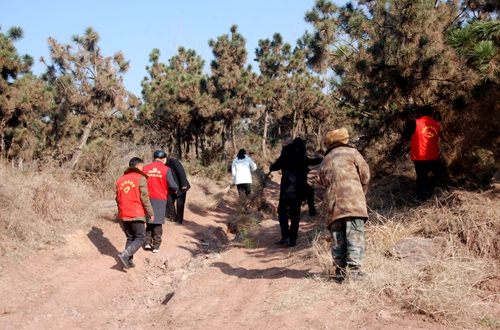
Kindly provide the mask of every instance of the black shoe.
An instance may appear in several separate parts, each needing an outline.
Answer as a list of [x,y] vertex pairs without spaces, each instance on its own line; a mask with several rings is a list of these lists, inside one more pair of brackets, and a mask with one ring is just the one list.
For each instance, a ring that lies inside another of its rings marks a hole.
[[130,267],[129,261],[129,257],[124,255],[123,253],[124,252],[118,254],[118,256],[119,261],[120,261],[125,269],[129,269]]
[[175,220],[168,217],[165,217],[165,220],[169,222],[175,222]]
[[343,268],[337,267],[335,271],[335,275],[334,280],[335,280],[340,283],[342,283],[345,279],[346,275],[345,270],[345,268]]
[[288,246],[292,247],[296,246],[296,240],[290,240],[290,244],[289,242]]
[[360,281],[365,280],[368,276],[364,273],[360,271],[359,266],[351,266],[353,267],[349,267],[348,272],[348,274],[347,274],[349,278],[356,281]]
[[290,243],[291,243],[289,238],[282,238],[282,239],[276,242],[274,242],[274,244],[279,245],[290,245]]
[[134,262],[133,263],[133,259],[129,259],[129,263],[128,261],[129,265],[129,268],[135,268],[136,266]]

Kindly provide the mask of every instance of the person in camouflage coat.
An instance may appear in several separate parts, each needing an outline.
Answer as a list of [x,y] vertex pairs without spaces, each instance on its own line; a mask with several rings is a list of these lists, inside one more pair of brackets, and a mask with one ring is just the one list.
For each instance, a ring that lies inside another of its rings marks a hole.
[[364,224],[368,217],[365,194],[370,180],[370,172],[369,167],[361,154],[351,146],[347,145],[349,138],[347,129],[342,128],[329,132],[325,136],[325,143],[327,150],[319,172],[320,180],[325,190],[323,202],[327,227],[331,233],[331,250],[336,270],[336,279],[341,282],[347,276],[356,279],[362,279],[365,275],[359,269],[362,264],[362,260],[365,248]]

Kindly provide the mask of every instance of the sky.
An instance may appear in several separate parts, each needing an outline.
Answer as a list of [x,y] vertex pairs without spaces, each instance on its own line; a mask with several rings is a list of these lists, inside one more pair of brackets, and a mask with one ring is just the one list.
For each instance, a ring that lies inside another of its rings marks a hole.
[[[1,32],[6,33],[11,26],[18,26],[24,30],[24,38],[14,44],[19,53],[32,55],[36,61],[32,71],[37,75],[45,71],[45,66],[37,60],[42,56],[48,61],[49,55],[47,38],[52,37],[60,43],[70,44],[72,35],[83,35],[86,27],[93,27],[100,35],[99,45],[104,56],[111,56],[118,51],[122,51],[126,60],[130,61],[130,69],[124,76],[124,86],[137,96],[141,97],[141,82],[147,74],[145,67],[149,64],[149,55],[154,47],[160,49],[161,54],[160,61],[166,63],[176,52],[179,46],[195,50],[206,62],[206,71],[209,72],[209,64],[213,57],[207,42],[229,32],[231,25],[238,24],[238,30],[247,41],[248,61],[257,72],[258,63],[254,61],[254,53],[260,39],[272,38],[273,34],[278,32],[283,36],[283,40],[295,46],[297,40],[307,30],[312,31],[312,26],[304,21],[304,14],[314,6],[315,0],[144,0],[0,0],[0,20]],[[333,1],[340,5],[346,0]]]

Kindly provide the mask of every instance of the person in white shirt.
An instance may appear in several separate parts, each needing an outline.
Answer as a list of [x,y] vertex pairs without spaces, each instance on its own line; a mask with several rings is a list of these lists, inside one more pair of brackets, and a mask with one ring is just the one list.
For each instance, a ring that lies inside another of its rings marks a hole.
[[251,192],[251,188],[252,180],[251,172],[256,170],[257,166],[253,161],[246,153],[245,149],[240,149],[236,157],[233,161],[232,166],[232,174],[233,182],[237,187],[239,194],[240,198],[240,202],[244,201],[246,196],[248,198]]

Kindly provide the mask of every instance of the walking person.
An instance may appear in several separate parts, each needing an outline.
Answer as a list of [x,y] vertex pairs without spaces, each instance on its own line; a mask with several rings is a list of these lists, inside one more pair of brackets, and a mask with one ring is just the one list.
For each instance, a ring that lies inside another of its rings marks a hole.
[[[310,216],[316,216],[318,213],[315,207],[314,200],[314,189],[307,181],[306,190],[306,199],[308,207],[309,215]],[[314,166],[319,165],[322,161],[321,157],[316,159],[311,159],[307,157],[308,161],[308,165],[310,165]],[[294,139],[294,142],[298,144],[302,144],[304,155],[306,151],[306,140],[302,140],[302,139],[298,137]],[[308,174],[310,170],[308,166]]]
[[433,194],[434,188],[428,175],[432,173],[435,178],[441,179],[442,173],[439,161],[439,138],[441,127],[432,117],[434,111],[431,105],[426,105],[420,111],[420,117],[410,122],[405,129],[403,133],[403,138],[407,139],[411,139],[411,143],[410,148],[411,158],[414,163],[416,173],[417,195],[417,199],[422,202],[428,200]]
[[[308,164],[310,160],[305,154],[305,147],[303,143],[299,141],[295,141],[290,137],[285,137],[282,142],[282,151],[280,156],[275,163],[271,164],[270,171],[282,170],[282,176],[280,186],[280,194],[278,208],[278,214],[281,232],[281,239],[274,243],[278,245],[295,246],[298,235],[299,224],[300,220],[300,210],[302,201],[306,200]],[[288,221],[289,215],[291,220],[290,225]]]
[[149,215],[150,221],[154,221],[154,212],[149,197],[147,182],[148,177],[143,171],[144,161],[138,157],[134,157],[129,162],[129,167],[125,170],[124,174],[116,183],[116,198],[118,209],[119,217],[123,224],[124,231],[127,239],[125,250],[118,254],[118,258],[125,269],[136,267],[133,261],[133,256],[138,249],[144,244],[146,238],[145,227],[146,215]]
[[146,227],[146,239],[144,247],[145,249],[150,250],[154,253],[158,253],[162,242],[163,226],[165,222],[166,207],[166,203],[169,189],[176,192],[179,189],[172,175],[172,171],[165,165],[167,158],[166,153],[162,150],[156,150],[153,155],[153,161],[144,167],[143,171],[147,174],[149,178],[147,182],[150,199],[154,212],[154,221],[148,221]]
[[233,161],[231,170],[233,182],[236,186],[239,194],[239,199],[241,204],[244,205],[251,192],[252,177],[251,172],[256,170],[257,166],[253,161],[246,153],[245,149],[240,149],[236,157]]
[[175,182],[180,189],[175,192],[170,189],[167,199],[167,218],[171,219],[176,223],[174,224],[178,226],[182,224],[184,219],[184,212],[186,197],[187,192],[191,187],[189,183],[184,169],[181,163],[177,158],[167,157],[166,164],[172,172],[172,175]]
[[336,267],[335,279],[341,283],[347,276],[355,280],[362,279],[367,275],[360,271],[366,244],[364,226],[368,217],[365,194],[367,190],[370,178],[370,171],[368,165],[358,150],[348,144],[349,137],[347,129],[341,128],[330,132],[325,135],[325,143],[327,150],[319,172],[320,180],[325,190],[323,203],[325,211],[326,224],[331,234],[331,250],[333,262]]

